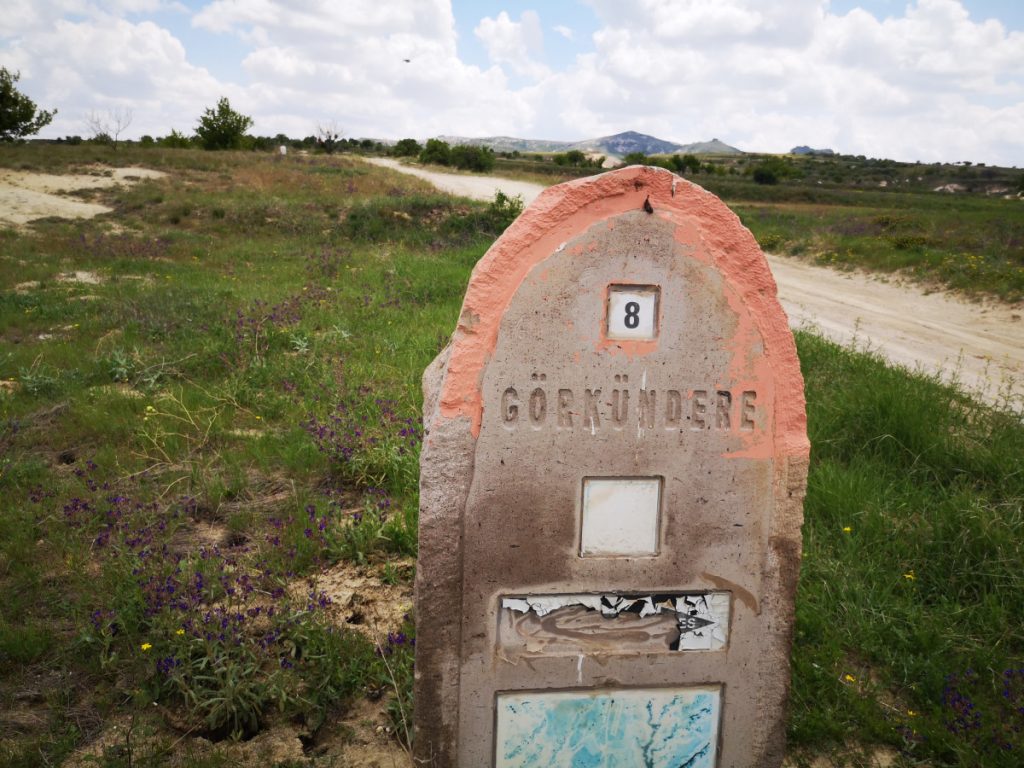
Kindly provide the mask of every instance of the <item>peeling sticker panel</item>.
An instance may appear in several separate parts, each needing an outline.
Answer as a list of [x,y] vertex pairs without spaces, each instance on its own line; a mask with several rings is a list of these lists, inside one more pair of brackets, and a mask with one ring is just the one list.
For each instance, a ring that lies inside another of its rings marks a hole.
[[727,591],[694,594],[607,595],[585,594],[551,595],[503,598],[499,615],[498,642],[505,652],[534,653],[617,653],[719,650],[727,645],[729,630],[730,595]]
[[579,690],[575,691],[498,693],[497,700],[496,767],[501,768],[560,768],[630,766],[646,766],[650,768],[715,768],[722,689],[708,686],[677,688]]

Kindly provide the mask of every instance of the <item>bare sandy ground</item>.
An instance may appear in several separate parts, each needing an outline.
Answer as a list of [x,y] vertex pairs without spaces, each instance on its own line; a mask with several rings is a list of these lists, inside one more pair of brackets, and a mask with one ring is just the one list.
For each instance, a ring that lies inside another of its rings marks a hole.
[[812,326],[827,337],[844,344],[852,343],[876,351],[891,361],[908,368],[940,373],[945,380],[956,380],[962,388],[989,402],[1011,404],[1017,412],[1024,409],[1024,307],[991,302],[970,302],[948,292],[927,293],[918,286],[860,272],[838,272],[785,257],[769,255],[769,261],[779,288],[779,297],[793,327]]
[[[837,342],[869,349],[906,368],[940,374],[945,380],[957,380],[962,388],[991,403],[1006,403],[1018,411],[1024,411],[1024,306],[990,302],[972,302],[948,292],[931,292],[907,282],[861,272],[841,272],[770,253],[768,259],[778,286],[779,298],[794,328],[810,328]],[[370,162],[417,176],[450,193],[489,201],[499,188],[509,195],[521,195],[527,205],[545,188],[541,185],[492,177],[447,174],[404,165],[396,161],[382,158]]]
[[109,207],[65,196],[75,191],[101,189],[132,182],[145,178],[161,178],[165,173],[148,169],[129,167],[130,168],[97,169],[95,173],[59,175],[0,169],[0,225],[22,226],[34,220],[52,216],[64,218],[89,218],[111,211]]

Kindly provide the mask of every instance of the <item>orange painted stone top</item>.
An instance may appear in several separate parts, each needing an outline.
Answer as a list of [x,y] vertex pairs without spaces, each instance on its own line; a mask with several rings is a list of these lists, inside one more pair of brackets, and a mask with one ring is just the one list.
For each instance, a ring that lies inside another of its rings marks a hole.
[[[760,333],[765,352],[753,374],[757,380],[773,382],[775,389],[791,396],[775,398],[774,441],[770,442],[751,434],[748,457],[761,458],[773,454],[805,456],[809,453],[802,374],[787,319],[778,302],[776,284],[759,245],[735,214],[713,194],[663,169],[635,165],[624,169],[551,187],[543,192],[500,238],[475,267],[466,294],[440,398],[440,414],[446,418],[465,417],[471,419],[473,436],[478,436],[482,417],[482,373],[497,343],[500,322],[509,303],[528,273],[557,251],[572,236],[601,221],[642,207],[649,200],[655,215],[675,223],[678,241],[701,243],[695,257],[715,267],[726,281],[728,300],[735,310],[742,304],[747,312],[736,311],[741,322],[733,341],[738,348],[748,347],[751,335]],[[616,342],[626,354],[643,354],[644,342]]]

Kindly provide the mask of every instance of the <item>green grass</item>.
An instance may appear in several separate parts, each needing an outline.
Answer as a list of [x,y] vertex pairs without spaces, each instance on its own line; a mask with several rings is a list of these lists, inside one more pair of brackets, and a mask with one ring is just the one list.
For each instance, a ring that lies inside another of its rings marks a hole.
[[[811,335],[799,334],[799,351],[806,380],[812,460],[805,511],[805,551],[797,608],[791,743],[815,746],[877,740],[938,764],[1019,765],[1024,740],[1017,730],[1024,726],[1024,574],[1020,567],[1024,553],[1024,429],[1016,416],[980,408],[958,393],[930,379],[894,370],[868,355],[849,352]],[[968,698],[974,709],[963,719]]]
[[[862,268],[874,271],[902,274],[930,286],[950,288],[973,297],[990,297],[1009,302],[1024,300],[1024,201],[983,194],[984,185],[975,192],[954,194],[932,191],[931,186],[945,183],[949,175],[927,177],[925,182],[882,189],[864,176],[869,174],[862,168],[859,174],[837,181],[806,176],[772,186],[755,184],[740,177],[698,175],[692,179],[723,198],[751,230],[765,251],[795,256],[840,269]],[[905,173],[928,173],[907,165]]]
[[[67,701],[41,703],[30,733],[0,731],[0,761],[58,760],[78,742],[90,740],[109,717],[155,701],[176,711],[195,733],[215,738],[253,734],[278,713],[306,724],[313,739],[326,718],[368,691],[391,686],[392,675],[369,639],[332,621],[316,584],[320,574],[345,559],[411,589],[410,574],[392,561],[415,554],[417,461],[420,436],[418,378],[456,316],[468,269],[515,212],[514,205],[468,206],[421,194],[421,185],[345,158],[279,161],[254,155],[120,151],[108,161],[141,162],[171,175],[99,196],[115,212],[88,222],[44,221],[25,233],[5,232],[0,315],[4,338],[0,375],[14,389],[0,399],[0,583],[9,597],[0,608],[0,707],[14,707],[34,669],[50,670],[68,678]],[[91,149],[43,155],[21,146],[3,158],[17,167],[75,171],[99,159]],[[411,656],[385,642],[403,681]],[[69,714],[84,709],[92,714],[63,739]],[[397,224],[362,233],[355,221]],[[91,283],[64,281],[74,271],[93,275]]]
[[1021,201],[907,192],[903,193],[849,195],[845,202],[756,204],[736,203],[734,208],[765,250],[813,259],[817,263],[843,269],[859,267],[881,272],[897,272],[974,295],[990,295],[1011,302],[1024,299],[1024,215]]
[[[93,162],[138,163],[168,171],[169,177],[97,195],[115,211],[92,221],[44,221],[25,232],[0,232],[0,379],[11,380],[0,400],[0,711],[31,711],[25,726],[0,717],[0,765],[56,763],[120,716],[134,716],[140,736],[134,756],[111,748],[104,765],[167,765],[175,752],[167,717],[212,739],[253,733],[282,718],[300,725],[313,747],[355,700],[384,690],[399,733],[410,707],[411,659],[408,625],[375,642],[334,620],[333,607],[321,604],[321,578],[341,563],[411,591],[409,557],[415,553],[421,373],[453,329],[471,267],[517,210],[511,200],[476,205],[442,196],[416,181],[342,156],[277,158],[243,153],[27,146],[0,151],[0,165],[55,171],[80,169]],[[843,755],[852,764],[878,744],[904,751],[906,764],[1007,766],[1020,764],[1024,680],[1004,672],[1024,667],[1022,555],[1024,429],[1017,418],[979,405],[934,381],[887,368],[876,359],[799,334],[813,449],[806,510],[805,557],[798,597],[790,739],[797,756]],[[808,226],[807,238],[826,238],[851,200],[839,197],[778,226],[782,233]],[[885,214],[897,222],[933,221],[937,249],[956,237],[927,203],[904,197]],[[986,200],[976,202],[977,239],[1006,237]],[[874,222],[888,197],[873,191],[854,206],[857,216]],[[230,764],[227,746],[189,756],[189,766]],[[58,280],[73,271],[94,273],[95,285]],[[968,699],[981,720],[964,719]]]
[[[1024,301],[1024,200],[1003,197],[1019,190],[1024,174],[1016,169],[910,163],[854,157],[792,157],[773,161],[789,169],[789,176],[772,185],[754,183],[749,173],[765,159],[761,156],[703,156],[702,172],[688,174],[688,179],[720,196],[737,213],[767,252],[794,256],[839,269],[859,268],[904,275],[928,285],[953,289],[968,295],[1012,302]],[[547,185],[596,172],[592,170],[564,168],[538,159],[498,158],[496,173]],[[961,193],[934,191],[948,184],[960,185]]]

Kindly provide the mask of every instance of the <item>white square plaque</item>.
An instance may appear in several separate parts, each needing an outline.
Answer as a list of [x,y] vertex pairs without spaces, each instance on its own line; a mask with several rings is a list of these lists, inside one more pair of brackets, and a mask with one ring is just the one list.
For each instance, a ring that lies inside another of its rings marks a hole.
[[584,478],[583,485],[581,533],[581,556],[649,556],[657,554],[661,484],[661,478]]
[[657,335],[657,320],[660,289],[656,286],[624,285],[610,285],[608,291],[607,335],[609,339],[636,340],[653,340]]

